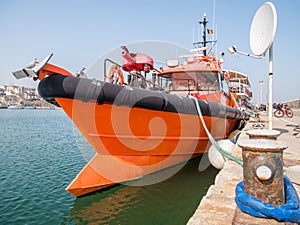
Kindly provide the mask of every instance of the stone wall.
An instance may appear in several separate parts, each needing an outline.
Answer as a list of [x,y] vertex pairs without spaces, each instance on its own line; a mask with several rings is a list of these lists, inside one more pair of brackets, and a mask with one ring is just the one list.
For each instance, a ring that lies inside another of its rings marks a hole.
[[287,107],[294,108],[300,108],[300,99],[295,99],[297,100],[293,100],[282,102],[282,104],[286,104],[289,106]]

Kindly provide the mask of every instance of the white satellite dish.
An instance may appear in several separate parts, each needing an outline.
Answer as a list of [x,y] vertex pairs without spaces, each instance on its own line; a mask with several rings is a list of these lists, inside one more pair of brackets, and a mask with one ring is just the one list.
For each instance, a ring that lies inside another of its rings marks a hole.
[[272,2],[266,2],[258,9],[252,21],[250,32],[250,46],[252,51],[255,55],[260,56],[264,55],[266,52],[271,46],[273,42],[275,36],[277,25],[277,15],[275,7]]

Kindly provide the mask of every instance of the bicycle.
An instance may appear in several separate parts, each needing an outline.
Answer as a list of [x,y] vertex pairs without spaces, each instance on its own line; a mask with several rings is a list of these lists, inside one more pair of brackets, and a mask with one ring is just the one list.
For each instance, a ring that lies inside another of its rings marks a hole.
[[285,115],[290,118],[294,117],[293,116],[293,111],[285,105],[283,107],[283,104],[278,104],[275,111],[274,112],[275,117],[280,118],[278,117],[283,117]]

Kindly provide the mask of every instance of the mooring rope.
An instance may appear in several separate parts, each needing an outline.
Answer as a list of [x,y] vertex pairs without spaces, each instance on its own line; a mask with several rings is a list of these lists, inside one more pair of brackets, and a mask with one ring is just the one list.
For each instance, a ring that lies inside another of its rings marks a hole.
[[203,127],[206,132],[207,135],[209,139],[212,144],[221,155],[222,153],[222,156],[226,157],[231,160],[236,162],[242,166],[243,166],[243,159],[235,156],[228,152],[223,149],[215,140],[212,136],[207,127],[204,120],[198,100],[193,96],[189,96],[190,98],[194,100],[198,114],[202,123]]

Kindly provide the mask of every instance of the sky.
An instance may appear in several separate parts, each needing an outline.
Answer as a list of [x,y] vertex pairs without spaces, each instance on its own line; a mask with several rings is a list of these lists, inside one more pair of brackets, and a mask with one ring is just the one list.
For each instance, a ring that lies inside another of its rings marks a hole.
[[[51,63],[62,67],[74,73],[84,67],[89,68],[100,57],[122,45],[149,40],[172,43],[187,49],[193,49],[192,41],[197,39],[199,26],[198,22],[205,12],[209,21],[207,28],[213,29],[217,40],[216,55],[220,52],[225,52],[223,68],[239,71],[248,75],[250,80],[254,96],[252,101],[258,104],[260,97],[260,88],[259,81],[263,79],[263,102],[267,102],[269,61],[268,54],[262,59],[256,59],[236,54],[232,55],[228,53],[227,48],[235,44],[238,50],[250,53],[249,35],[251,23],[256,11],[265,1],[259,0],[139,0],[118,0],[112,1],[90,0],[0,0],[0,85],[7,85],[11,84],[32,87],[37,86],[37,82],[27,79],[17,80],[11,75],[12,71],[16,70],[29,63],[35,58],[41,59],[54,52]],[[276,36],[273,45],[273,100],[278,102],[300,98],[300,75],[296,66],[300,47],[297,43],[300,32],[299,24],[300,18],[300,0],[273,0],[278,16]]]

